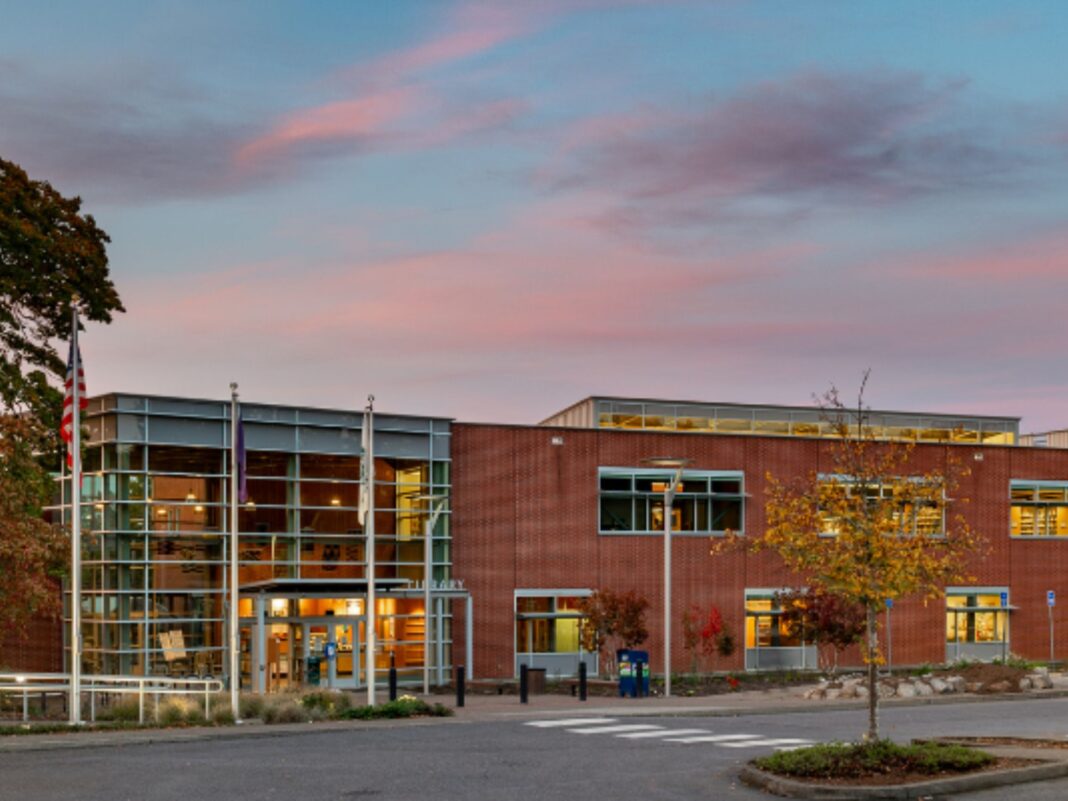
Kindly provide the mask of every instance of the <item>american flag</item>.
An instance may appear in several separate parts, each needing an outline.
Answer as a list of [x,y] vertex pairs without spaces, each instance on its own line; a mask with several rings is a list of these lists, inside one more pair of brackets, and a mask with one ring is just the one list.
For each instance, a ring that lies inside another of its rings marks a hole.
[[[67,367],[60,434],[67,446],[67,467],[73,470],[73,456],[74,398],[74,387],[75,373],[74,366],[76,347],[72,342]],[[80,410],[84,411],[88,406],[88,401],[85,384],[85,378],[79,348],[77,352],[77,373],[79,404]]]

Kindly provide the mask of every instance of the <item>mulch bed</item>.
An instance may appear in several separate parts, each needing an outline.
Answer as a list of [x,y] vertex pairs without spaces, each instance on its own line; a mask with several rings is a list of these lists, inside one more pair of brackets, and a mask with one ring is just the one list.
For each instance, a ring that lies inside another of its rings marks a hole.
[[1020,737],[974,736],[972,737],[952,737],[950,741],[978,747],[992,746],[1025,747],[1043,749],[1057,749],[1064,750],[1068,749],[1068,740],[1037,739]]
[[855,786],[890,786],[972,775],[994,771],[1026,767],[1042,764],[1042,760],[1036,760],[1013,758],[996,758],[994,762],[980,768],[968,771],[945,771],[936,773],[900,772],[889,774],[882,773],[866,776],[834,779],[814,777],[810,778],[793,776],[785,777],[795,781],[816,785]]

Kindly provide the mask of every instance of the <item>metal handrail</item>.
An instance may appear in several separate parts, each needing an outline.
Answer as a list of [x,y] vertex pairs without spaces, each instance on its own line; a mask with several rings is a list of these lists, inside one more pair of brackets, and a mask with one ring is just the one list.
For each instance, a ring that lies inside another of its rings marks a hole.
[[[150,694],[154,699],[157,713],[160,695],[190,695],[203,693],[205,718],[210,716],[210,694],[223,691],[224,684],[220,679],[187,678],[158,676],[90,675],[82,678],[82,694],[89,693],[90,721],[96,722],[96,694],[124,694],[137,693],[139,702],[139,723],[143,724],[145,716],[145,697]],[[65,673],[0,673],[0,693],[21,693],[23,702],[23,721],[29,721],[29,710],[28,699],[31,692],[47,694],[68,692],[70,687],[70,675]]]

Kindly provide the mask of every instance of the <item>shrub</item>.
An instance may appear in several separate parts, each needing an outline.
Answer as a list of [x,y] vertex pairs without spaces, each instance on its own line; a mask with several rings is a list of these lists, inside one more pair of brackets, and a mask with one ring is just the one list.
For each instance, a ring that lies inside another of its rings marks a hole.
[[449,716],[453,714],[452,710],[437,702],[432,706],[423,701],[410,696],[406,696],[394,701],[388,702],[374,706],[362,706],[352,707],[339,714],[340,718],[368,720],[384,718],[388,719],[403,718],[415,716]]
[[239,711],[241,719],[246,719],[263,718],[266,704],[266,700],[264,696],[260,695],[241,695],[239,699]]
[[129,722],[139,722],[139,702],[137,696],[126,696],[104,708],[97,710],[96,715],[97,720],[104,721]]
[[184,703],[178,700],[169,700],[162,703],[159,707],[156,713],[156,723],[163,726],[175,726],[184,724],[186,720],[186,716],[188,711]]
[[339,691],[321,690],[308,693],[302,696],[301,703],[306,709],[319,711],[326,718],[333,718],[351,707],[351,701],[349,695]]
[[1040,663],[1032,661],[1018,655],[1010,653],[1006,659],[995,658],[992,664],[1003,665],[1014,668],[1030,671],[1037,667]]
[[262,715],[264,722],[268,724],[295,723],[308,722],[311,718],[307,710],[293,696],[277,696],[270,699],[264,704]]
[[978,769],[992,762],[995,758],[983,751],[963,746],[929,742],[920,742],[905,746],[883,739],[857,744],[830,743],[783,752],[755,760],[754,764],[761,769],[787,776],[834,779],[861,778],[894,773],[916,773],[931,774],[949,771],[958,772]]

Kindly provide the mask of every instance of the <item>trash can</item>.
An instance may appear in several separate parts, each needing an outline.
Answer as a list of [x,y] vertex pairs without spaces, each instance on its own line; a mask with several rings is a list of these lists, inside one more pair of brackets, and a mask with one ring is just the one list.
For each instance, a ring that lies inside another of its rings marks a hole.
[[307,685],[316,687],[320,686],[321,678],[321,657],[317,656],[308,656],[306,663],[306,673],[305,680]]
[[528,690],[530,694],[544,694],[546,686],[546,668],[528,668]]
[[[619,675],[619,697],[631,696],[638,697],[640,687],[641,695],[648,696],[649,692],[649,665],[648,652],[629,649],[620,649],[616,652]],[[642,676],[637,674],[637,667],[640,663]]]

